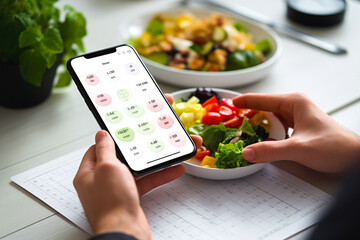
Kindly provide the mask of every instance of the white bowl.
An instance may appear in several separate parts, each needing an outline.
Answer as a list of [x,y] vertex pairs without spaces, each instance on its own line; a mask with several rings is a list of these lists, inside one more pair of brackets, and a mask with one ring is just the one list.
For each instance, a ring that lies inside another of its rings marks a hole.
[[[223,15],[227,15],[233,20],[241,22],[249,31],[253,35],[255,43],[256,42],[263,39],[268,39],[272,45],[272,51],[270,52],[266,61],[253,67],[239,70],[219,72],[204,72],[189,70],[183,70],[177,69],[154,62],[143,57],[143,60],[150,71],[157,80],[174,85],[185,87],[223,87],[228,88],[248,84],[264,78],[271,70],[280,57],[281,49],[281,45],[279,37],[273,30],[266,26],[246,19],[241,17],[222,13]],[[120,26],[120,35],[121,41],[125,42],[131,37],[138,37],[143,33],[148,23],[155,13],[152,12],[144,15],[134,15],[134,17],[126,20]],[[201,17],[207,16],[216,11],[204,8],[183,7],[177,7],[179,8],[160,11],[159,12],[165,16],[170,15],[174,16],[183,14],[185,12],[189,12],[196,16]]]
[[[267,163],[253,164],[248,166],[229,169],[225,169],[209,168],[200,166],[200,161],[196,159],[192,159],[187,161],[183,162],[187,173],[195,176],[208,179],[219,180],[223,180],[234,179],[244,177],[254,173],[262,169]],[[267,111],[266,114],[269,119],[271,123],[271,127],[269,130],[269,137],[275,139],[280,140],[285,138],[285,130],[282,124],[278,118],[273,114]],[[196,88],[192,88],[174,92],[171,94],[174,98],[175,102],[183,98],[188,98],[190,94],[196,90]],[[212,90],[218,93],[219,97],[224,98],[228,98],[232,99],[236,96],[240,95],[240,93],[228,90],[222,89],[212,88]]]

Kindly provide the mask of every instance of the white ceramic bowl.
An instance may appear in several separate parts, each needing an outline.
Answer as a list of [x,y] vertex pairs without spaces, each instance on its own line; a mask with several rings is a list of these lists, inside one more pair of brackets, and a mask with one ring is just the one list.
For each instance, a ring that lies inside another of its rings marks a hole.
[[[262,169],[267,163],[257,164],[253,164],[248,166],[236,168],[228,169],[207,168],[200,166],[200,161],[196,159],[191,159],[183,163],[186,169],[186,172],[191,175],[207,179],[222,180],[234,179],[244,177],[254,173]],[[267,112],[267,116],[271,123],[271,128],[269,131],[269,137],[275,139],[280,140],[285,138],[285,130],[282,124],[279,120],[273,113]],[[192,88],[174,92],[171,94],[174,98],[175,102],[183,98],[187,99],[189,95],[196,90],[196,88]],[[232,98],[236,96],[240,95],[240,93],[228,90],[222,89],[213,88],[211,89],[218,93],[221,98]]]
[[[271,70],[280,57],[281,49],[281,44],[278,35],[271,29],[264,25],[247,20],[239,16],[235,16],[227,14],[222,15],[227,15],[233,20],[241,22],[249,31],[254,37],[254,41],[256,42],[263,39],[268,39],[272,45],[272,51],[268,56],[268,60],[256,66],[239,70],[219,72],[204,72],[189,70],[182,70],[159,64],[143,57],[143,60],[150,71],[157,80],[174,85],[185,87],[222,87],[228,88],[248,84],[264,78]],[[134,17],[122,22],[119,29],[121,41],[125,42],[131,37],[138,37],[143,33],[148,23],[155,13],[153,12],[143,15],[134,15]],[[174,16],[183,14],[185,12],[189,12],[196,16],[201,17],[207,16],[216,11],[204,8],[181,7],[160,11],[158,12],[165,16],[170,15]]]

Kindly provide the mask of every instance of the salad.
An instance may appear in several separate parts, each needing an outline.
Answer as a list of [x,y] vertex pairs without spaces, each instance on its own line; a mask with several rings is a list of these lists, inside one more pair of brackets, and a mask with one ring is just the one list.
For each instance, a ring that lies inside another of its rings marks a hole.
[[269,138],[268,130],[271,128],[271,123],[264,112],[251,109],[244,109],[238,108],[232,103],[232,99],[224,98],[219,98],[216,92],[203,89],[198,89],[187,98],[178,101],[173,104],[173,108],[189,133],[201,136],[203,139],[203,145],[198,149],[194,158],[201,161],[200,166],[211,168],[220,168],[224,169],[241,167],[253,164],[248,162],[243,158],[242,151],[246,146],[262,141],[275,140]]
[[199,18],[189,13],[185,13],[177,17],[158,14],[153,17],[148,24],[146,30],[142,33],[140,37],[129,39],[128,43],[136,48],[140,55],[158,63],[180,69],[184,69],[211,72],[226,71],[242,69],[257,65],[267,60],[267,56],[272,48],[271,43],[266,39],[255,42],[251,33],[239,22],[232,21],[226,16],[215,13],[207,17]]

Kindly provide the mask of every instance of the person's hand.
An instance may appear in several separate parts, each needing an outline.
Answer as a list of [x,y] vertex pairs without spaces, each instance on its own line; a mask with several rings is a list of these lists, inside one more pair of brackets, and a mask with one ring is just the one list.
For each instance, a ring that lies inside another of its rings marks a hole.
[[360,161],[360,138],[342,127],[313,103],[312,101],[303,94],[299,93],[294,93],[290,94],[245,94],[234,98],[233,103],[240,108],[249,108],[273,112],[282,122],[286,130],[293,127],[293,132],[290,138],[284,140],[260,142],[246,147],[243,151],[243,156],[248,162],[259,163],[283,160],[291,160],[299,163],[318,171],[331,173],[342,172],[346,170],[353,165],[356,161]]
[[[109,232],[122,232],[133,236],[139,239],[150,239],[150,230],[146,219],[140,204],[139,197],[151,190],[159,186],[169,182],[183,175],[185,170],[183,166],[179,165],[172,167],[144,176],[140,178],[134,179],[127,167],[116,158],[115,147],[113,140],[106,131],[99,131],[96,135],[95,140],[96,144],[89,148],[83,158],[78,171],[74,179],[74,185],[77,191],[87,217],[92,227],[95,234],[99,234]],[[202,140],[200,137],[192,136],[197,147],[201,146]],[[166,96],[171,103],[173,102],[172,96]]]
[[83,206],[86,215],[92,227],[95,234],[99,234],[109,232],[122,232],[133,236],[139,239],[151,239],[150,230],[144,212],[140,206],[139,195],[134,179],[127,167],[119,161],[116,157],[114,142],[106,131],[99,131],[95,138],[96,144],[90,147],[83,158],[78,171],[74,179],[74,185],[78,193],[79,198]]

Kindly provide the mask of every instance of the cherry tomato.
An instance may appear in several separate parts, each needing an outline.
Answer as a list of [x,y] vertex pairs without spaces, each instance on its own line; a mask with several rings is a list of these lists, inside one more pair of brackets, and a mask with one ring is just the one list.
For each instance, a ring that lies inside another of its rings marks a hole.
[[216,112],[209,112],[205,114],[202,119],[202,123],[210,125],[216,125],[220,124],[223,120],[220,114]]
[[219,112],[219,105],[216,101],[215,103],[212,103],[208,104],[204,107],[206,110],[206,112]]
[[208,149],[204,146],[202,146],[198,149],[197,150],[195,157],[195,158],[199,160],[203,160],[205,156],[211,155],[209,154],[211,153],[209,149]]
[[202,107],[204,107],[208,105],[208,104],[217,103],[217,99],[216,96],[212,96],[212,97],[205,101],[202,105]]
[[223,123],[225,127],[230,128],[236,128],[240,127],[244,118],[245,117],[236,116],[232,118],[233,119],[228,120]]
[[240,114],[248,118],[249,119],[253,117],[257,112],[257,110],[253,109],[238,109],[240,110],[239,113]]
[[224,98],[222,98],[219,104],[221,106],[225,106],[229,108],[234,111],[239,112],[239,109],[233,104],[232,99]]
[[225,121],[226,121],[233,118],[235,116],[234,111],[229,108],[225,106],[220,106],[218,111],[222,117],[224,122]]

